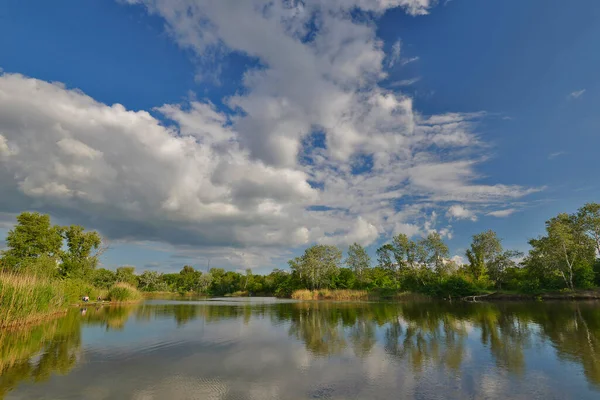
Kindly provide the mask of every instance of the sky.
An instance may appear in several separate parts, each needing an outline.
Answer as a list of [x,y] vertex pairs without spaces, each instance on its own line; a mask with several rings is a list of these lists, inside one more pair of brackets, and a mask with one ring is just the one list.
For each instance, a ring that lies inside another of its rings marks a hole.
[[543,233],[544,221],[561,212],[573,212],[584,203],[600,201],[598,150],[600,146],[600,2],[593,0],[562,1],[546,0],[487,2],[475,0],[126,0],[86,2],[67,0],[61,2],[4,0],[0,2],[0,235],[4,237],[22,210],[49,213],[56,224],[78,224],[101,232],[109,246],[100,263],[107,268],[128,265],[165,272],[179,271],[184,264],[266,273],[316,243],[336,245],[343,249],[357,241],[372,253],[395,234],[404,233],[416,239],[436,230],[444,237],[454,255],[463,256],[474,233],[495,229],[506,248],[527,251],[527,240]]

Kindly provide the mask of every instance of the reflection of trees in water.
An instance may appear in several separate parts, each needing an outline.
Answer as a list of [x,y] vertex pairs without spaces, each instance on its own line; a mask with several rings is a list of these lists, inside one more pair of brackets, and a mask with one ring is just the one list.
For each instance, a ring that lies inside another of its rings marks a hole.
[[289,330],[290,334],[303,341],[309,351],[317,355],[322,355],[335,354],[340,352],[345,348],[346,344],[342,329],[339,325],[340,318],[340,314],[332,312],[327,312],[312,304],[306,304],[298,307],[292,315],[292,323]]
[[539,323],[543,335],[552,341],[558,355],[562,359],[581,364],[585,375],[589,382],[600,387],[600,305],[595,302],[575,302],[563,304],[554,303],[542,312],[535,313],[535,321]]
[[133,306],[111,306],[109,307],[92,307],[80,310],[73,309],[64,317],[52,320],[39,325],[11,331],[0,331],[0,398],[13,389],[22,381],[29,381],[40,382],[48,379],[54,374],[68,374],[77,362],[77,356],[81,346],[81,325],[93,325],[106,326],[106,329],[123,329],[125,323],[134,308]]
[[128,321],[130,316],[137,306],[133,305],[111,305],[109,306],[102,306],[93,308],[89,308],[82,318],[86,325],[95,325],[106,326],[106,330],[124,330],[126,322]]
[[462,363],[465,345],[464,341],[467,336],[466,322],[456,316],[446,312],[443,306],[437,303],[427,304],[420,304],[404,304],[398,310],[398,315],[389,324],[386,330],[384,347],[386,352],[394,357],[408,360],[415,371],[420,372],[425,365],[429,363],[442,364],[454,370],[458,369]]
[[22,381],[32,380],[36,382],[47,380],[53,373],[66,374],[72,369],[76,362],[77,354],[81,344],[79,315],[71,313],[65,317],[47,322],[42,325],[14,331],[4,332],[0,335],[0,347],[1,351],[0,368],[0,398],[2,398]]
[[545,340],[551,342],[559,358],[580,364],[589,382],[600,387],[600,307],[594,303],[506,303],[496,304],[446,303],[356,303],[308,302],[307,303],[222,305],[200,304],[158,305],[144,304],[132,306],[89,308],[84,316],[76,309],[65,317],[26,330],[0,333],[0,398],[23,380],[45,380],[54,373],[66,374],[73,368],[80,345],[81,324],[103,326],[107,329],[123,329],[133,313],[137,320],[173,319],[179,327],[199,318],[209,324],[223,320],[236,319],[248,322],[255,318],[268,321],[274,325],[289,324],[289,335],[302,341],[308,351],[319,356],[339,354],[349,349],[359,358],[367,358],[380,339],[384,350],[389,356],[407,363],[417,373],[428,365],[441,365],[458,374],[467,357],[469,333],[488,349],[497,366],[513,374],[522,375],[525,371],[525,350],[533,344]]
[[376,331],[375,323],[370,321],[360,320],[351,327],[349,336],[354,352],[356,356],[362,358],[367,356],[375,345],[377,340],[375,335]]
[[468,303],[400,303],[396,304],[336,303],[315,302],[283,305],[275,308],[270,320],[279,322],[287,319],[291,320],[290,335],[302,340],[309,351],[318,355],[340,354],[350,343],[355,354],[359,357],[366,357],[377,342],[376,333],[379,326],[385,331],[383,342],[384,351],[395,358],[407,361],[417,373],[427,364],[442,365],[456,372],[460,371],[468,346],[466,340],[470,331],[477,334],[482,345],[488,348],[498,367],[512,374],[523,375],[526,367],[524,351],[531,346],[535,335],[544,340],[550,340],[557,352],[558,357],[581,364],[588,381],[600,386],[600,309],[596,304],[578,303],[541,304],[535,303],[472,304]]

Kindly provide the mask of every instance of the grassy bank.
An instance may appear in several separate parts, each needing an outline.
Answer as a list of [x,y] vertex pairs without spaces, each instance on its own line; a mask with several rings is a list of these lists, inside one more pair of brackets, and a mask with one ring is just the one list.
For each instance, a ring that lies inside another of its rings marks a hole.
[[25,275],[21,275],[2,273],[0,275],[0,327],[4,328],[36,322],[65,311],[66,307],[64,288],[59,282],[48,279]]
[[0,328],[7,328],[35,323],[65,312],[70,305],[80,304],[82,296],[89,296],[92,301],[98,298],[112,302],[131,302],[141,300],[143,295],[134,287],[125,283],[116,283],[108,291],[96,288],[92,285],[82,280],[72,279],[60,280],[21,274],[0,273]]

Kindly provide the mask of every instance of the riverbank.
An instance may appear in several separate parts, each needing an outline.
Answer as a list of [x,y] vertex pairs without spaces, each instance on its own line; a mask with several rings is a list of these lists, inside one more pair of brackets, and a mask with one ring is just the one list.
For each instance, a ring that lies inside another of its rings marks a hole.
[[537,301],[552,300],[567,300],[571,301],[576,300],[600,300],[600,288],[593,289],[580,289],[572,291],[552,291],[534,294],[523,293],[503,291],[482,294],[464,297],[463,300],[470,301],[529,301],[533,300]]
[[371,291],[359,290],[297,290],[292,293],[291,298],[297,300],[324,300],[347,301],[412,301],[441,299],[448,300],[479,301],[514,301],[577,300],[600,300],[600,288],[570,291],[552,291],[534,294],[504,291],[482,293],[461,297],[446,297],[440,298],[412,292],[401,292],[389,290],[375,290]]
[[434,299],[430,296],[418,293],[408,292],[404,292],[389,290],[373,290],[369,291],[363,290],[357,290],[337,289],[307,290],[303,289],[294,291],[291,296],[292,299],[301,300],[324,300],[347,301],[415,301],[429,300]]
[[93,299],[100,297],[108,300],[103,304],[134,302],[142,299],[140,292],[134,287],[125,283],[115,283],[108,291],[96,288],[80,280],[61,280],[21,274],[0,273],[0,328],[10,328],[38,323],[63,314],[73,305],[79,306],[91,303],[81,303],[81,296],[86,295]]
[[51,280],[27,275],[7,274],[4,273],[0,275],[0,328],[13,327],[19,325],[24,325],[40,321],[66,311],[66,305],[64,291],[64,287]]

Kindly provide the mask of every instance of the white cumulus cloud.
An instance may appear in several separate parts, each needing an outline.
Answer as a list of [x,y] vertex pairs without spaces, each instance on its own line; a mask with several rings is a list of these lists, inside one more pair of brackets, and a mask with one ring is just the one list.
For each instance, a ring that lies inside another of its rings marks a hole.
[[[207,101],[190,100],[181,104],[157,104],[154,110],[132,111],[120,104],[106,105],[79,91],[17,74],[0,74],[0,207],[9,214],[30,207],[94,228],[113,239],[164,242],[188,252],[192,247],[216,257],[223,248],[234,260],[260,265],[292,248],[316,242],[347,244],[356,241],[366,245],[399,232],[416,235],[436,230],[450,238],[453,229],[440,219],[474,219],[476,207],[490,207],[541,189],[500,183],[482,184],[476,167],[486,159],[476,126],[487,115],[483,112],[424,115],[414,108],[411,97],[384,89],[379,82],[386,78],[384,47],[369,19],[398,6],[413,15],[425,15],[436,2],[427,0],[344,0],[291,2],[214,0],[127,0],[145,5],[148,11],[164,19],[167,31],[180,46],[192,51],[200,61],[230,52],[258,60],[261,67],[245,70],[241,90],[221,101],[228,107],[218,107]],[[351,17],[355,10],[369,11],[364,20]],[[316,133],[323,135],[323,145],[314,146]]]

